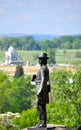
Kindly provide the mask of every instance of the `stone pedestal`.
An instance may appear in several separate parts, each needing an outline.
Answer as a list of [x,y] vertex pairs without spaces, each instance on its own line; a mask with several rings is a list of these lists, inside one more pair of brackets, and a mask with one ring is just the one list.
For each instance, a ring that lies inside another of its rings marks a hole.
[[50,124],[52,125],[48,124],[46,128],[40,128],[32,127],[25,129],[28,130],[68,130],[65,126],[59,125],[54,125]]
[[23,129],[24,130],[67,130],[69,129],[62,125],[49,124],[48,123],[46,128],[36,128],[35,126]]
[[50,127],[42,128],[44,127],[40,128],[30,127],[32,128],[27,128],[27,130],[54,130],[56,128],[54,127]]

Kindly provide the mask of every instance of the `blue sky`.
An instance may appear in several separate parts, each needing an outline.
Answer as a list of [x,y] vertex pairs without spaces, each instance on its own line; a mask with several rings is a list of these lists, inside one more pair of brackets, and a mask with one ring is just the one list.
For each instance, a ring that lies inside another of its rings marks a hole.
[[81,0],[0,0],[0,33],[18,33],[35,34],[51,34],[56,35],[54,34],[61,35],[66,35],[77,34],[81,34]]

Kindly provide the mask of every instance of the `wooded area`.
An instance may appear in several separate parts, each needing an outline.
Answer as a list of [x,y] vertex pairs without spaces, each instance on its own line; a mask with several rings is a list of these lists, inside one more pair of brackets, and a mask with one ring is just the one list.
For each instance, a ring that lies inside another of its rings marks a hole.
[[0,38],[0,49],[3,50],[7,50],[10,46],[11,44],[15,49],[20,50],[41,50],[45,51],[49,48],[50,48],[54,49],[52,48],[67,49],[81,49],[81,35],[79,36],[71,36],[65,35],[67,36],[61,36],[57,38],[55,38],[51,40],[43,39],[39,41],[36,41],[32,36],[28,36],[14,37],[9,37],[5,36]]

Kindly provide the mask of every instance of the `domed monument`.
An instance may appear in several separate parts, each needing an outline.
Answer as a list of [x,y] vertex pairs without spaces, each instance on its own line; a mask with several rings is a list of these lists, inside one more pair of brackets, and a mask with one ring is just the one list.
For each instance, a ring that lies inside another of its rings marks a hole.
[[18,60],[18,56],[16,51],[11,45],[8,50],[5,54],[5,59],[6,57],[5,64],[9,65],[12,64],[23,64],[23,62],[19,62]]

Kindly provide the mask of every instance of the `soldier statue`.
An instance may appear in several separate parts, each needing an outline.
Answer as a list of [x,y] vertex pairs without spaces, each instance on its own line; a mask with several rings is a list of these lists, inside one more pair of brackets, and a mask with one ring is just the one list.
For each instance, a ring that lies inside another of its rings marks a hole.
[[36,75],[33,75],[32,77],[32,81],[35,81],[36,85],[36,89],[37,103],[37,111],[39,119],[39,122],[37,126],[38,128],[45,127],[46,127],[47,114],[46,113],[46,104],[49,103],[49,95],[50,89],[49,74],[49,70],[46,64],[47,64],[47,59],[50,59],[48,58],[46,53],[41,53],[43,54],[39,55],[38,59],[39,57],[39,60],[40,68]]

